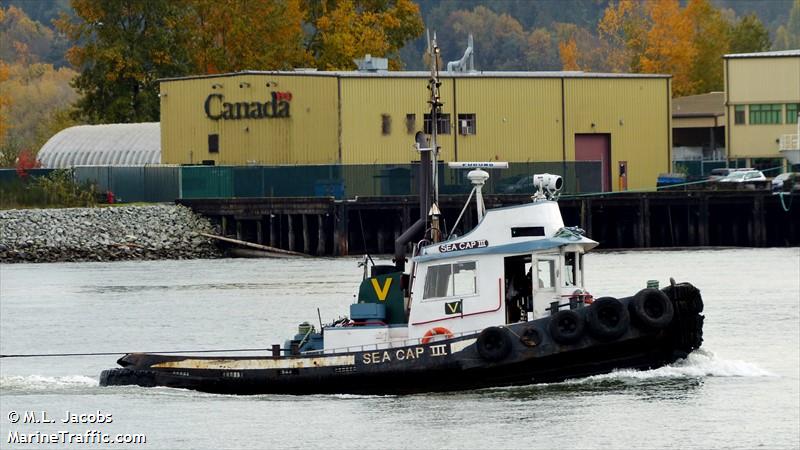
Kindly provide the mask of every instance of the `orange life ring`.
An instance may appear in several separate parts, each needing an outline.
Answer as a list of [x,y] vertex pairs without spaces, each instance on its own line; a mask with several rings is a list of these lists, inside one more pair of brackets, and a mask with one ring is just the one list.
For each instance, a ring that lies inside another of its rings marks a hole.
[[442,327],[436,327],[427,331],[421,340],[421,344],[427,344],[432,340],[434,336],[438,336],[443,335],[446,339],[450,339],[454,336],[452,332],[446,328]]

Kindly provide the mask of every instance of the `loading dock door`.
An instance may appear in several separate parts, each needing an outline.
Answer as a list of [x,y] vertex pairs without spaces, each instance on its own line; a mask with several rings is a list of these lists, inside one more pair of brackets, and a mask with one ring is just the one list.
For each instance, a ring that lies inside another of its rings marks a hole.
[[610,144],[610,134],[575,134],[575,157],[576,161],[601,161],[601,170],[602,190],[605,192],[611,190]]

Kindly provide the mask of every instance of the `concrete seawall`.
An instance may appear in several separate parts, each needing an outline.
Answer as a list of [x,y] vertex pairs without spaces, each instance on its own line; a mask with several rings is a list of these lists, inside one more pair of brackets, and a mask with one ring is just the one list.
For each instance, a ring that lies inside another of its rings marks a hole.
[[211,258],[220,256],[220,252],[210,239],[198,235],[197,232],[215,233],[214,228],[209,221],[195,214],[188,208],[178,205],[149,205],[96,208],[36,209],[0,211],[0,262],[6,263],[23,262],[92,261]]

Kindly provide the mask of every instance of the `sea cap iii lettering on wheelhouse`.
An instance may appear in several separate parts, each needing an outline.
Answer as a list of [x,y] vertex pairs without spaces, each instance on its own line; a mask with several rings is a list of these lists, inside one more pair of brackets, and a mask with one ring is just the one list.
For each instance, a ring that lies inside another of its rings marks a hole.
[[490,246],[488,240],[485,239],[481,240],[469,241],[463,242],[459,242],[443,244],[439,246],[439,251],[443,253],[462,250],[467,250],[477,248],[482,248]]

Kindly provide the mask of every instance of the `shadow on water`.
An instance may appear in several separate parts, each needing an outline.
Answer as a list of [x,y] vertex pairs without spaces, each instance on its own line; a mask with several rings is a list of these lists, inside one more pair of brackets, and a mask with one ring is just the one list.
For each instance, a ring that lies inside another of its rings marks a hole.
[[647,400],[659,401],[664,400],[680,400],[696,393],[704,384],[704,379],[700,377],[674,378],[647,378],[643,379],[613,378],[598,379],[591,377],[586,379],[570,380],[560,383],[539,384],[507,388],[492,388],[479,391],[473,394],[486,398],[516,400],[542,400],[552,398],[598,396],[621,395],[632,396]]
[[[285,288],[286,282],[273,282],[271,283],[220,283],[198,284],[174,285],[114,285],[92,286],[82,286],[79,292],[87,294],[101,294],[108,293],[113,294],[126,293],[159,292],[196,291],[219,290],[256,290],[276,288]],[[339,284],[342,285],[349,285],[350,283],[331,281],[304,281],[304,286],[313,285],[330,286]]]

